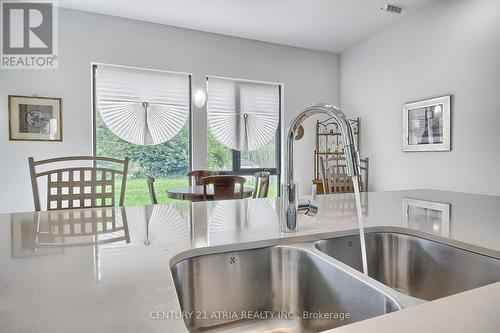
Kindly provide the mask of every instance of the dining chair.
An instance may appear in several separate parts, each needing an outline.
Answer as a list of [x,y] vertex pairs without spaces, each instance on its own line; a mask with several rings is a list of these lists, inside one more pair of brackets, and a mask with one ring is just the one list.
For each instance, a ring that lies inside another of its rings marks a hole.
[[[123,206],[124,200],[129,160],[127,156],[123,160],[106,157],[84,156],[69,156],[35,161],[32,156],[28,158],[31,181],[35,210],[40,212],[41,208],[39,186],[39,180],[46,180],[47,210],[55,210],[81,208],[108,207],[115,207],[115,197],[117,176],[121,176],[120,187],[119,206]],[[71,165],[66,167],[60,165]]]
[[[213,200],[222,200],[239,199],[243,198],[244,186],[246,180],[244,177],[232,175],[220,175],[218,176],[211,176],[205,177],[200,179],[200,184],[203,185],[203,192],[204,200],[208,200],[208,193],[207,189],[209,185],[213,185]],[[238,193],[236,190],[236,185],[239,185]]]
[[270,172],[261,171],[254,174],[255,180],[255,188],[253,194],[253,198],[266,198],[268,195],[269,186]]
[[[333,157],[331,158],[322,158],[320,163],[322,175],[323,186],[325,194],[336,193],[345,193],[354,192],[354,186],[352,181],[352,177],[349,176],[347,172],[347,166],[344,157]],[[369,162],[369,158],[360,159],[360,167],[361,173],[359,186],[361,192],[366,192],[368,188]]]
[[146,179],[148,187],[150,197],[152,204],[158,204],[158,202],[154,186],[155,179],[156,178],[150,175],[146,175]]
[[201,184],[200,183],[200,179],[205,177],[218,175],[218,171],[202,170],[193,170],[195,171],[191,171],[186,174],[188,177],[189,182],[189,186],[193,186],[193,179],[194,181],[194,185],[203,185]]

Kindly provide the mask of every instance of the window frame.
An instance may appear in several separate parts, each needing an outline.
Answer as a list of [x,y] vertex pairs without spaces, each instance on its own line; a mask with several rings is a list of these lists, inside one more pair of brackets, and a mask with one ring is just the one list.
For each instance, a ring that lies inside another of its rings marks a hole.
[[[243,83],[247,82],[252,83],[257,83],[277,85],[279,92],[279,104],[278,108],[279,112],[278,117],[279,120],[275,136],[276,140],[275,145],[275,155],[276,165],[272,168],[241,168],[241,151],[226,148],[231,151],[232,157],[232,170],[226,170],[216,171],[221,175],[253,176],[256,173],[262,171],[268,172],[273,176],[277,176],[277,195],[280,196],[281,188],[280,184],[281,182],[281,162],[282,122],[283,88],[283,84],[274,82],[256,81],[243,79],[214,76],[206,76],[207,85],[206,87],[208,99],[208,81],[210,78],[217,79],[222,79],[233,80],[237,82]],[[207,122],[207,136],[210,130]],[[208,144],[208,138],[207,140],[207,146]]]

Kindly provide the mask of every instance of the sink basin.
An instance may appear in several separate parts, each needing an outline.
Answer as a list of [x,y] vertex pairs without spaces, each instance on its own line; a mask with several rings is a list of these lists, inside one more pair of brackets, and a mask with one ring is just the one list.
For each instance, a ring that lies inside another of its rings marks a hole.
[[300,247],[288,246],[277,246],[265,248],[206,255],[186,259],[175,264],[171,268],[182,311],[193,314],[184,316],[186,327],[191,332],[318,332],[401,309],[398,303],[385,293],[330,263],[319,255]]
[[[376,232],[365,234],[368,269],[368,275],[388,286],[407,295],[425,300],[432,300],[458,293],[500,281],[500,260],[429,240],[404,234]],[[322,252],[360,271],[362,270],[362,265],[359,235],[328,239],[316,242],[316,248]]]

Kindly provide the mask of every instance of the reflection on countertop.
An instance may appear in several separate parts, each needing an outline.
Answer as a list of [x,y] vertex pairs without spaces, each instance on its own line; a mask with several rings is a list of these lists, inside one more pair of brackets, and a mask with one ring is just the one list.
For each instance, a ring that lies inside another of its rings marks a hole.
[[[0,326],[10,331],[47,331],[58,332],[119,331],[130,332],[143,331],[154,332],[158,331],[187,332],[182,320],[150,320],[149,311],[178,311],[179,307],[170,271],[170,265],[187,256],[226,250],[237,247],[261,247],[293,241],[318,239],[326,234],[330,236],[354,234],[357,228],[356,211],[353,194],[318,196],[320,210],[316,217],[299,216],[299,231],[290,233],[280,232],[279,218],[280,200],[273,199],[197,202],[186,205],[163,205],[7,214],[0,214]],[[380,228],[407,228],[425,237],[467,245],[468,249],[482,251],[500,258],[500,197],[428,190],[362,193],[362,205],[366,232]],[[87,313],[84,319],[77,314]]]
[[206,246],[210,244],[209,235],[216,237],[228,232],[235,234],[241,231],[257,230],[262,227],[275,227],[278,222],[275,210],[275,202],[270,200],[235,200],[214,202],[208,206],[197,203],[189,205],[156,205],[110,208],[102,208],[13,214],[11,213],[12,259],[61,253],[64,248],[75,247],[116,248],[124,246],[148,246],[166,244],[181,241],[194,241],[193,247]]
[[[297,233],[280,233],[279,218],[280,200],[272,199],[196,202],[189,205],[156,205],[8,214],[0,215],[0,236],[11,235],[11,259],[40,256],[62,255],[67,247],[92,247],[96,263],[101,252],[122,248],[149,247],[178,245],[185,249],[190,249],[275,238],[285,238],[324,232],[356,228],[356,208],[353,194],[317,196],[321,209],[317,217],[302,216]],[[361,194],[362,209],[366,227],[387,226],[408,228],[428,234],[454,240],[494,251],[500,251],[500,241],[494,236],[500,233],[500,197],[426,190],[371,192]],[[9,226],[6,220],[10,220],[10,232],[6,230]]]

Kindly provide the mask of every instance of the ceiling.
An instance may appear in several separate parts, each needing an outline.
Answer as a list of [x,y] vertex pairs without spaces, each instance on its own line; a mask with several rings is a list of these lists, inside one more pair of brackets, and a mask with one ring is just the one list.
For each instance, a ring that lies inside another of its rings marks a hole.
[[60,7],[104,14],[214,33],[310,49],[340,53],[398,20],[437,0],[389,0],[389,3],[396,4],[404,8],[402,15],[384,12],[380,8],[388,1],[380,0],[140,0],[57,0]]

